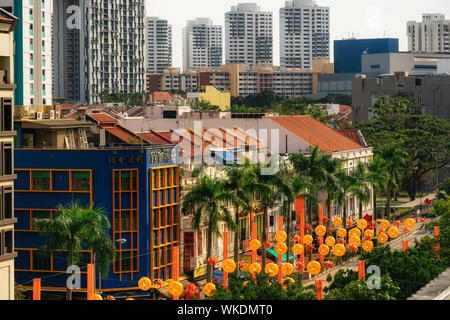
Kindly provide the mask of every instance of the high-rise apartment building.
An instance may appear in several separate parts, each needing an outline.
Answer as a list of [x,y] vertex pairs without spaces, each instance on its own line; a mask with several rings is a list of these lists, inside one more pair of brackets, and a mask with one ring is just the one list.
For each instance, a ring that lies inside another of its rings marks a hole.
[[54,74],[54,94],[59,99],[80,101],[88,103],[101,103],[101,92],[118,93],[145,92],[145,0],[111,0],[107,1],[93,0],[54,0],[54,28],[53,32]]
[[164,69],[168,68],[172,66],[172,27],[167,20],[156,18],[158,17],[146,17],[147,43],[147,73],[162,73]]
[[52,105],[52,22],[53,0],[28,0],[24,1],[16,0],[0,0],[0,7],[9,9],[20,20],[14,32],[14,39],[16,44],[15,63],[15,79],[17,87],[15,91],[15,105],[24,106],[39,106]]
[[430,53],[450,53],[450,20],[446,20],[444,14],[422,14],[422,22],[411,21],[407,22],[408,46],[408,50],[413,52]]
[[219,69],[222,63],[222,26],[214,25],[210,19],[206,18],[198,18],[196,19],[187,21],[187,25],[183,30],[183,68],[185,71],[199,67],[208,67],[216,69]]
[[312,59],[329,59],[330,53],[329,7],[319,7],[314,0],[294,0],[285,2],[285,7],[280,9],[280,67],[293,68],[312,69]]
[[226,64],[247,64],[254,66],[264,63],[273,64],[273,17],[272,12],[265,12],[255,3],[240,3],[236,6],[232,6],[230,11],[225,14],[226,52]]
[[15,178],[13,158],[14,138],[15,134],[13,125],[14,101],[14,50],[13,33],[19,22],[17,18],[8,12],[0,8],[0,114],[0,204],[0,300],[14,300],[14,259],[17,255],[14,249],[14,224],[18,221],[14,216],[14,205],[13,201],[14,183]]

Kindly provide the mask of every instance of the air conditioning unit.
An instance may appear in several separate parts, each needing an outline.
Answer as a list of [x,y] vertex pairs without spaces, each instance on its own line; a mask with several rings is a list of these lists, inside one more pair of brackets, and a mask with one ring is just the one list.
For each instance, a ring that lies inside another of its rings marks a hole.
[[35,119],[37,120],[41,120],[43,119],[43,115],[42,112],[36,112],[35,115]]
[[49,113],[49,119],[50,119],[54,120],[55,118],[55,111],[54,110],[50,110]]

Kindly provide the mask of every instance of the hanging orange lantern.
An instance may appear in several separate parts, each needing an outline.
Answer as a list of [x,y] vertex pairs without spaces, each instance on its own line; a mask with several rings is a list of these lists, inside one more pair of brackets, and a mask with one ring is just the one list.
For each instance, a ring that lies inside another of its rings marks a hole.
[[259,274],[261,272],[262,268],[260,264],[256,262],[254,263],[252,263],[249,267],[249,272],[252,274]]
[[304,250],[303,246],[299,244],[295,244],[292,248],[293,253],[296,255],[300,255],[302,254]]
[[365,230],[366,229],[368,224],[366,220],[364,219],[360,219],[359,221],[358,219],[357,226],[358,228],[362,230]]
[[142,277],[138,282],[138,284],[139,288],[143,291],[147,291],[151,288],[152,284],[151,280],[147,277]]
[[279,255],[283,255],[287,252],[287,248],[286,244],[282,243],[277,243],[276,247],[275,245],[275,250]]
[[321,266],[319,262],[315,261],[310,261],[307,266],[307,270],[311,275],[315,275],[319,274],[321,270]]
[[269,277],[273,277],[277,276],[279,271],[279,267],[274,263],[268,263],[265,268],[265,273],[269,275]]
[[322,225],[320,225],[316,227],[315,232],[317,236],[321,237],[325,235],[326,233],[326,227]]
[[362,247],[365,252],[371,252],[373,250],[373,246],[374,246],[372,241],[368,240],[367,240],[363,242]]
[[382,228],[386,230],[387,229],[390,227],[390,222],[387,220],[385,219],[380,222],[382,223],[380,223]]
[[204,285],[203,290],[204,294],[209,297],[213,296],[215,294],[216,288],[214,284],[212,283],[208,283]]
[[349,236],[352,237],[352,236],[359,237],[360,239],[361,235],[361,231],[358,228],[354,228],[349,231]]
[[383,244],[387,242],[389,238],[388,237],[384,232],[380,233],[379,232],[378,238],[378,242],[382,243]]
[[281,230],[280,230],[276,232],[275,236],[275,240],[278,242],[285,242],[287,238],[287,236],[286,232],[285,232]]
[[223,261],[222,266],[223,271],[227,272],[228,273],[232,273],[234,272],[236,268],[236,264],[233,260],[229,259],[227,259]]
[[169,293],[174,296],[177,297],[181,296],[181,293],[182,295],[184,289],[182,284],[178,281],[171,281],[169,284],[168,289]]
[[290,263],[285,263],[281,266],[281,270],[283,274],[287,275],[291,275],[294,271],[294,266]]
[[318,250],[320,255],[324,256],[328,255],[328,254],[330,250],[328,246],[328,245],[323,244],[321,245],[320,245]]
[[295,282],[292,278],[286,277],[288,278],[283,279],[282,284],[282,288],[285,290],[287,290],[288,285],[291,284],[291,285],[295,283]]
[[333,247],[336,242],[335,238],[331,236],[328,236],[325,240],[326,245],[330,246],[328,247]]
[[103,300],[103,297],[99,294],[94,294],[90,296],[89,300]]
[[310,235],[305,235],[303,239],[303,243],[307,245],[309,245],[313,243],[313,237]]
[[335,256],[341,257],[345,255],[346,250],[344,245],[340,244],[336,244],[333,248],[333,252]]
[[394,227],[390,227],[392,228],[389,228],[388,233],[389,237],[391,237],[393,239],[397,238],[399,236],[399,232],[398,228]]
[[335,227],[340,227],[342,224],[342,219],[338,217],[337,217],[333,219],[333,223]]
[[409,229],[410,229],[414,228],[416,223],[414,219],[410,218],[409,218],[404,221],[404,225]]
[[250,239],[249,246],[250,248],[255,251],[259,249],[261,246],[261,242],[257,239],[252,239],[251,241]]
[[364,235],[365,239],[370,240],[372,240],[374,236],[374,231],[370,229],[368,231],[367,229],[364,233]]
[[350,245],[355,247],[358,248],[360,246],[361,242],[360,238],[355,236],[351,236],[349,239],[349,243]]
[[347,233],[346,229],[342,228],[341,228],[337,230],[337,235],[342,238],[345,238],[347,234]]

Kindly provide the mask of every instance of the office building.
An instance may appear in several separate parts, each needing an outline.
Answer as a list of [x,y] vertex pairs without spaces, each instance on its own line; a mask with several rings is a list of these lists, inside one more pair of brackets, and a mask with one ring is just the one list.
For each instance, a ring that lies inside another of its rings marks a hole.
[[164,69],[172,66],[172,27],[166,20],[155,17],[146,17],[147,43],[147,72],[152,74],[155,73],[162,73]]
[[407,21],[408,51],[423,53],[450,53],[450,20],[446,20],[444,14],[435,13],[431,14],[422,14],[422,22],[411,21]]
[[199,67],[207,67],[217,69],[219,69],[222,62],[222,26],[214,25],[210,19],[206,18],[198,18],[196,19],[187,21],[187,25],[183,30],[183,70],[185,71]]
[[312,59],[330,59],[330,51],[329,8],[318,6],[314,0],[294,0],[285,2],[285,7],[280,9],[280,63],[281,67],[293,68],[312,69]]
[[225,58],[226,64],[247,64],[254,66],[263,63],[273,64],[273,23],[272,12],[261,11],[261,8],[255,3],[240,3],[236,6],[232,6],[230,11],[225,14],[225,43],[226,51]]

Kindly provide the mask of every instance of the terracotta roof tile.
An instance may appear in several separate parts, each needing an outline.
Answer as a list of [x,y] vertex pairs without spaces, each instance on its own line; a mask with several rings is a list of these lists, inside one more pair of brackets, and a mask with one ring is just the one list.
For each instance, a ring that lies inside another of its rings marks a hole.
[[282,117],[266,117],[271,120],[313,146],[318,146],[320,150],[326,153],[331,153],[337,151],[355,150],[363,148],[361,145],[348,138],[321,122],[309,116],[286,116]]
[[132,141],[133,140],[137,137],[136,136],[121,127],[104,127],[105,130],[115,136],[121,140],[126,143],[129,143],[131,138]]
[[148,143],[161,145],[172,144],[172,141],[157,133],[153,131],[149,131],[151,132],[136,133],[137,135],[141,137],[146,141],[148,142]]
[[153,95],[153,100],[156,101],[170,101],[174,100],[174,97],[168,92],[154,92]]
[[98,114],[87,114],[87,116],[98,122],[99,125],[112,124],[118,124],[118,121],[107,114],[100,113]]
[[339,133],[343,135],[357,143],[363,146],[360,136],[358,132],[358,130],[338,130]]

